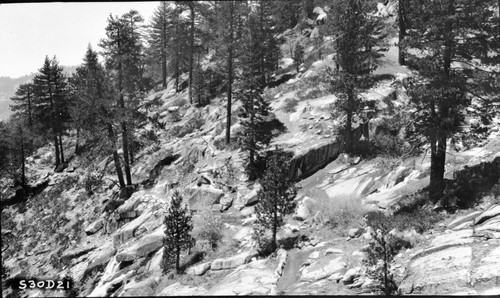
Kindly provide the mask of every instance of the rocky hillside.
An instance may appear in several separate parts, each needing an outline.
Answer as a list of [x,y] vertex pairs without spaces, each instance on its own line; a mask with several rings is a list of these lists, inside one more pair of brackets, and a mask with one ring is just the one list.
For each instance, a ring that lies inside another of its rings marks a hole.
[[[305,50],[313,62],[304,64],[299,73],[290,64],[290,57],[282,58],[282,83],[266,89],[264,94],[272,107],[276,133],[272,146],[279,145],[294,155],[291,166],[294,177],[300,180],[295,213],[288,217],[278,236],[281,249],[269,256],[259,256],[252,234],[256,223],[255,206],[260,185],[249,181],[243,171],[241,150],[224,146],[225,98],[217,98],[201,109],[187,105],[187,90],[175,94],[172,80],[166,89],[150,94],[142,108],[151,120],[137,129],[137,137],[144,146],[136,156],[132,170],[135,187],[129,190],[131,197],[119,190],[108,155],[90,162],[86,155],[69,157],[69,167],[57,173],[52,167],[54,157],[49,144],[28,158],[27,175],[33,188],[33,197],[26,202],[3,207],[1,220],[3,272],[2,280],[6,286],[14,277],[59,278],[70,276],[74,279],[79,296],[259,295],[299,294],[316,295],[380,294],[379,282],[371,272],[366,249],[373,241],[373,229],[365,215],[370,211],[384,211],[392,223],[390,233],[404,240],[405,246],[398,251],[389,269],[402,294],[500,294],[500,180],[500,118],[495,118],[484,141],[467,150],[449,152],[445,177],[453,182],[485,186],[472,194],[470,206],[455,206],[452,213],[442,206],[429,205],[425,199],[425,189],[429,183],[430,152],[405,158],[348,156],[343,154],[341,142],[334,133],[340,122],[333,118],[330,105],[336,100],[319,81],[323,67],[332,63],[332,53],[328,53],[320,60],[315,59],[315,47]],[[413,73],[398,64],[392,11],[394,2],[390,1],[387,6],[379,6],[378,13],[386,17],[387,27],[381,37],[389,47],[380,53],[377,84],[363,94],[365,105],[373,107],[374,115],[368,124],[369,135],[377,138],[385,124],[410,107],[404,81]],[[182,257],[183,275],[164,274],[161,269],[164,233],[164,217],[174,190],[180,190],[186,203],[193,212],[195,247]],[[17,293],[3,286],[3,297],[34,296],[67,296],[69,292],[34,289]],[[2,200],[15,199],[15,190],[3,181]],[[65,152],[74,153],[76,135],[71,135],[64,140]],[[242,128],[235,117],[232,127],[233,135]],[[294,38],[295,30],[285,33],[287,38]],[[233,107],[235,115],[241,104],[236,102]]]

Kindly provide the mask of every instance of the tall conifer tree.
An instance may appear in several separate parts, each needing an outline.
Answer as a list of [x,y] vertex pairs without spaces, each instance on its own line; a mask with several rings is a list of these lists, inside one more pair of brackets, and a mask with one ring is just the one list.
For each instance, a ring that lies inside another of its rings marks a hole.
[[498,66],[500,50],[498,40],[500,33],[495,21],[496,15],[497,1],[467,0],[453,0],[433,1],[418,1],[421,8],[417,13],[411,13],[412,25],[405,38],[406,48],[414,50],[405,52],[407,59],[407,65],[419,71],[421,76],[413,79],[410,89],[412,101],[419,107],[415,124],[416,132],[424,135],[430,145],[431,155],[430,200],[436,202],[441,198],[445,187],[444,178],[447,142],[454,133],[458,131],[467,107],[489,117],[495,110],[487,110],[493,100],[497,100],[500,89],[498,85],[499,75],[487,65]]
[[344,150],[347,152],[351,152],[353,148],[353,130],[352,126],[353,116],[360,111],[360,99],[358,95],[359,89],[365,85],[363,81],[366,81],[367,77],[375,68],[375,64],[372,63],[373,54],[372,47],[374,43],[372,35],[374,23],[369,19],[365,9],[366,1],[350,0],[339,0],[331,10],[335,12],[332,18],[328,18],[330,29],[334,32],[336,37],[335,46],[337,62],[340,67],[339,71],[335,71],[331,76],[331,91],[337,95],[339,99],[336,103],[337,107],[346,114],[346,122],[344,128],[345,145]]

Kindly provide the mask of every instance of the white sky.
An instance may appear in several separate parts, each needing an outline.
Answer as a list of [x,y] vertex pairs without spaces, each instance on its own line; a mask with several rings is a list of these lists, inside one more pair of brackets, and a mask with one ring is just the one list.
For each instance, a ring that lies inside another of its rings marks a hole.
[[0,76],[8,76],[15,78],[37,71],[43,64],[46,54],[51,58],[55,55],[61,65],[73,66],[81,64],[89,42],[95,50],[99,51],[102,49],[97,45],[101,39],[105,37],[105,28],[107,24],[107,19],[110,14],[120,16],[132,9],[138,10],[145,20],[144,24],[148,23],[154,11],[159,5],[158,1],[147,1],[142,2],[90,2],[68,3],[70,2],[0,4]]

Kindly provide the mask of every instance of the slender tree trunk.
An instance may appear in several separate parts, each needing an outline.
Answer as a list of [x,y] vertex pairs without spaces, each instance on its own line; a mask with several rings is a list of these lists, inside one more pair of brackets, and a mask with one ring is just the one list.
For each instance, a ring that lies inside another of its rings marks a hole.
[[167,76],[166,53],[164,47],[164,45],[161,50],[161,61],[162,67],[162,84],[163,88],[166,88],[167,86]]
[[[429,187],[430,191],[429,196],[431,201],[435,203],[442,197],[445,187],[444,178],[446,154],[446,150],[447,132],[441,129],[437,129],[435,133],[431,137],[431,168],[430,183]],[[453,35],[450,33],[446,38],[444,46],[443,68],[445,77],[449,77],[451,69],[451,62],[453,54]],[[453,17],[455,7],[454,0],[448,0],[448,11],[449,17],[445,23],[446,32],[452,32],[453,28]],[[442,119],[447,119],[449,115],[449,109],[446,97],[436,103],[440,113],[439,118]],[[431,104],[432,111],[431,112],[432,117],[436,117],[435,106],[434,100]]]
[[79,142],[80,128],[77,128],[76,138],[75,151],[75,155],[78,156],[79,154],[80,149],[79,146]]
[[166,3],[162,2],[162,33],[162,38],[161,42],[162,42],[161,48],[161,52],[162,74],[162,84],[163,88],[167,88],[167,57],[166,53],[167,43],[167,21],[165,16],[166,14]]
[[130,169],[129,152],[129,148],[128,135],[127,126],[125,122],[121,122],[122,134],[122,144],[124,160],[124,166],[127,185],[132,185],[132,182]]
[[[265,61],[264,62],[265,56],[265,52],[263,48],[263,46],[259,46],[259,64],[260,62],[259,68],[262,86],[265,86],[266,82]],[[260,9],[259,19],[260,21],[260,39],[263,40],[266,38],[264,34],[264,17],[262,4],[261,2]]]
[[[128,134],[126,121],[122,120],[121,122],[122,134],[122,144],[124,160],[124,166],[127,183],[127,185],[132,185],[132,181],[130,171],[129,153],[129,149]],[[123,92],[123,71],[122,67],[121,56],[118,67],[118,74],[119,96],[119,105],[122,111],[122,117],[124,117],[125,109],[124,97]]]
[[130,144],[129,148],[130,160],[130,164],[133,164],[134,162],[135,144],[133,135],[130,133],[135,130],[135,125],[132,119],[132,122],[129,127],[129,132],[130,130],[129,136],[129,140]]
[[60,160],[60,156],[58,143],[58,139],[56,134],[54,133],[53,139],[54,143],[55,150],[56,166],[56,167],[60,165],[61,161]]
[[31,129],[33,125],[32,116],[32,104],[31,93],[28,91],[27,97],[28,101],[28,124],[30,129]]
[[24,139],[23,130],[21,126],[19,126],[20,134],[20,140],[21,140],[20,144],[21,150],[20,149],[21,167],[22,174],[21,172],[21,182],[23,189],[26,185],[25,166],[25,158]]
[[275,198],[274,201],[275,204],[274,209],[273,220],[272,239],[272,246],[271,248],[273,252],[276,251],[277,247],[276,239],[277,237],[277,229],[278,223],[277,208],[278,210],[277,202],[277,198]]
[[353,146],[353,141],[352,120],[353,115],[354,95],[354,90],[352,90],[352,87],[349,87],[348,94],[348,101],[347,103],[348,107],[346,112],[347,116],[346,125],[346,139],[345,143],[346,145],[345,152],[350,153],[352,152]]
[[180,247],[181,246],[177,245],[176,250],[176,266],[175,264],[176,271],[179,275],[180,271]]
[[402,44],[406,34],[404,14],[404,0],[399,0],[398,3],[398,19],[399,31],[398,52],[398,61],[400,65],[405,65],[405,58],[404,54],[403,45]]
[[205,98],[204,97],[202,101],[202,93],[204,93],[205,89],[205,82],[204,77],[202,80],[202,72],[200,64],[200,58],[201,54],[202,53],[198,52],[197,57],[197,71],[196,73],[198,78],[197,83],[196,90],[198,101],[198,105],[201,106],[203,100],[203,104],[205,102]]
[[175,88],[176,92],[179,92],[179,60],[179,52],[177,47],[176,53],[177,53],[176,57],[175,66]]
[[[31,92],[28,92],[28,123],[29,131],[32,132],[33,132],[33,128],[32,109],[32,96]],[[33,137],[29,135],[29,145],[28,149],[31,154],[34,149],[33,141]]]
[[390,296],[391,292],[390,285],[389,287],[388,270],[388,256],[387,247],[385,239],[382,239],[383,255],[384,255],[383,258],[384,263],[383,264],[384,284],[384,291],[386,296]]
[[108,132],[108,136],[111,141],[112,145],[113,153],[113,157],[116,171],[119,182],[120,188],[126,187],[125,186],[125,184],[121,167],[120,159],[118,153],[116,149],[116,144],[115,135],[111,123],[108,123],[107,128]]
[[446,151],[446,135],[442,132],[437,132],[435,135],[431,136],[431,171],[430,175],[429,196],[431,201],[435,203],[441,198],[445,187],[444,180],[445,161],[446,157],[445,153]]
[[[179,62],[180,58],[180,48],[179,44],[178,40],[175,49],[175,88],[176,92],[179,92],[179,78],[180,72],[179,68],[180,68]],[[177,35],[179,24],[178,26],[178,22],[177,21],[175,28],[176,28],[175,31]]]
[[52,99],[52,95],[50,90],[49,89],[50,98],[51,96],[50,102],[52,125],[52,131],[54,144],[55,150],[56,168],[61,163],[58,143],[57,132],[56,123],[55,110],[54,103]]
[[189,91],[188,89],[189,95],[189,100],[191,105],[193,104],[192,91],[193,66],[194,44],[194,38],[195,20],[195,16],[194,3],[190,1],[189,7],[191,11],[191,22],[190,37],[190,41],[189,62]]
[[63,146],[62,137],[63,136],[59,135],[59,143],[60,147],[61,161],[63,163],[65,163],[64,155]]
[[227,69],[228,73],[227,94],[227,109],[226,130],[226,144],[230,144],[230,136],[231,118],[232,88],[233,64],[233,29],[234,7],[234,3],[231,2],[230,11],[229,43],[228,50],[228,59],[227,63],[228,63]]

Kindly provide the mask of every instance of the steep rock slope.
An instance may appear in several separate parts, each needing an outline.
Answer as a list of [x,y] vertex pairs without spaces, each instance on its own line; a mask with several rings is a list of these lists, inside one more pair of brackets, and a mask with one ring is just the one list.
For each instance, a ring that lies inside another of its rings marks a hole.
[[[52,158],[49,147],[43,148],[29,161],[29,174],[33,180],[48,181],[48,188],[20,208],[10,207],[2,211],[2,239],[13,240],[3,253],[11,277],[26,276],[49,277],[71,275],[80,286],[80,294],[93,296],[190,295],[350,294],[375,292],[373,280],[366,274],[361,250],[370,242],[370,234],[360,230],[335,232],[326,224],[327,210],[317,210],[322,201],[334,207],[340,201],[386,210],[394,210],[411,203],[411,194],[420,191],[429,183],[429,158],[427,154],[407,160],[395,167],[386,166],[381,160],[363,160],[342,155],[341,140],[332,133],[340,121],[331,117],[330,106],[337,98],[326,93],[323,86],[309,83],[333,57],[328,55],[299,74],[287,73],[292,79],[267,91],[275,116],[286,128],[272,143],[294,153],[292,168],[302,187],[297,197],[299,207],[280,232],[279,239],[283,245],[291,241],[292,246],[268,258],[258,258],[252,236],[259,185],[249,182],[243,173],[241,152],[223,147],[225,112],[224,99],[218,98],[202,109],[186,106],[187,92],[172,93],[172,81],[167,89],[150,95],[147,102],[159,101],[158,105],[149,111],[149,116],[165,124],[165,128],[155,132],[152,123],[138,129],[138,136],[154,130],[157,140],[146,145],[138,154],[131,172],[138,188],[129,199],[120,199],[111,168],[104,159],[97,164],[96,172],[104,173],[101,184],[90,196],[85,192],[86,167],[82,158],[75,157],[64,172],[55,174],[49,166]],[[401,251],[392,270],[400,281],[403,293],[437,294],[442,293],[497,293],[498,241],[498,194],[489,197],[472,213],[457,219],[452,214],[421,234],[409,233],[407,238],[417,243],[413,248]],[[202,214],[208,213],[222,220],[228,246],[214,253],[203,240],[198,242],[196,249],[207,254],[198,261],[193,254],[182,256],[187,261],[186,276],[170,278],[162,273],[163,218],[174,189],[182,190],[186,202],[204,224]],[[382,55],[376,75],[391,75],[363,94],[365,102],[375,102],[378,114],[369,123],[370,135],[376,135],[378,125],[396,109],[404,109],[408,102],[403,82],[410,72],[396,63],[397,48],[392,45]],[[491,135],[485,146],[458,153],[453,152],[446,175],[451,178],[474,166],[497,162],[500,152],[498,128]],[[65,294],[61,292],[32,291],[25,294],[44,296]],[[394,0],[380,8],[379,13],[388,15]],[[70,137],[65,142],[66,152],[74,148],[74,138]],[[287,109],[287,99],[295,99],[297,103],[293,110]],[[237,132],[240,126],[235,118],[231,132]],[[393,45],[393,36],[389,35],[386,42]],[[234,112],[240,107],[236,102]]]

